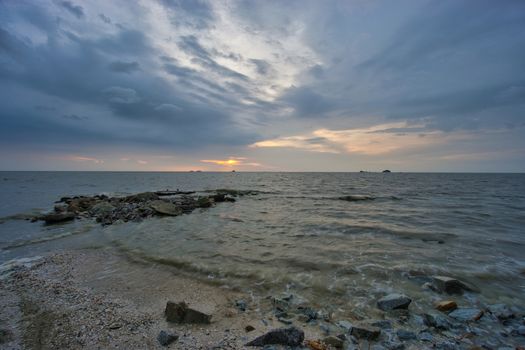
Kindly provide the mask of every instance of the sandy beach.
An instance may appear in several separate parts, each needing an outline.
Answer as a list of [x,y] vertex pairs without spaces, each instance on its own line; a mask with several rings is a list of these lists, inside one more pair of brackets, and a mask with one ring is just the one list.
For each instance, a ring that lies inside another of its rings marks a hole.
[[[161,266],[146,265],[137,261],[133,262],[110,251],[91,250],[62,252],[13,264],[4,271],[0,283],[0,300],[2,339],[1,348],[10,349],[146,349],[161,349],[157,336],[162,330],[179,335],[179,339],[168,347],[174,349],[243,349],[245,343],[268,330],[283,325],[271,319],[261,320],[260,311],[266,305],[250,305],[244,312],[235,307],[235,301],[248,297],[237,292],[175,274]],[[179,325],[166,322],[163,314],[167,300],[184,301],[190,306],[213,316],[210,325]],[[307,334],[310,339],[321,336],[310,329]],[[256,328],[248,333],[244,328],[248,326]]]

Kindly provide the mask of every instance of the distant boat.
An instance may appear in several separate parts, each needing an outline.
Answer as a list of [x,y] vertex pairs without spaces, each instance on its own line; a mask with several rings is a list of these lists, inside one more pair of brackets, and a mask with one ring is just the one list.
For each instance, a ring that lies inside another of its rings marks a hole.
[[387,169],[382,171],[384,173],[391,173],[391,171]]

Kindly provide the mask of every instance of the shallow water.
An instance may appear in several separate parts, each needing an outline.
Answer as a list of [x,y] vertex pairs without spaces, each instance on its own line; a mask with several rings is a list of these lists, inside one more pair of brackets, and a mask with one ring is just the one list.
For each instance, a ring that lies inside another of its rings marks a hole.
[[[225,188],[260,190],[262,194],[242,197],[236,203],[221,203],[214,207],[178,217],[154,218],[138,223],[117,224],[103,228],[92,221],[85,220],[67,224],[50,226],[19,220],[4,219],[0,227],[0,260],[37,255],[60,248],[115,247],[132,258],[162,264],[211,282],[246,291],[261,297],[289,292],[323,308],[349,310],[354,314],[365,314],[373,308],[375,299],[391,291],[405,292],[414,298],[414,307],[426,308],[431,300],[421,286],[429,276],[436,274],[454,276],[477,285],[483,292],[474,297],[483,303],[504,303],[525,306],[525,174],[305,173],[94,173],[2,172],[0,176],[0,217],[48,210],[60,196],[103,193],[118,195],[161,189],[202,190]],[[337,198],[345,195],[369,195],[375,200],[348,202]]]

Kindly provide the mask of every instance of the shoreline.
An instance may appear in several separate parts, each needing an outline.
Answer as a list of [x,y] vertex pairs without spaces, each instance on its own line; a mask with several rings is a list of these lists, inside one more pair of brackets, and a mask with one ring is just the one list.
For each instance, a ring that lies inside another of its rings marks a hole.
[[[314,310],[303,307],[304,314],[293,314],[286,298],[269,297],[257,300],[241,292],[193,278],[163,265],[132,260],[111,248],[61,251],[32,259],[22,259],[9,265],[3,264],[0,273],[0,348],[13,349],[104,349],[111,348],[134,349],[256,349],[246,343],[273,330],[294,327],[304,333],[303,347],[290,347],[278,345],[268,345],[263,349],[312,349],[317,350],[340,349],[350,350],[363,349],[481,349],[475,341],[476,336],[487,335],[487,328],[495,319],[507,324],[507,341],[515,345],[508,347],[487,347],[497,349],[524,349],[518,345],[524,338],[522,333],[523,316],[508,309],[483,310],[477,315],[467,315],[466,328],[451,325],[445,317],[429,311],[430,318],[420,319],[423,315],[411,314],[407,306],[385,312],[385,318],[366,323],[355,320],[346,321],[325,319]],[[167,322],[164,312],[167,301],[188,303],[189,307],[211,316],[211,324],[183,324]],[[161,332],[177,336],[176,340],[168,345],[162,345],[158,338]],[[417,335],[408,325],[419,318],[427,327]],[[316,316],[304,317],[313,311]],[[431,328],[427,322],[434,322]]]
[[[171,349],[245,349],[244,344],[267,331],[284,326],[274,318],[261,320],[259,308],[254,308],[249,301],[246,311],[241,311],[235,307],[236,300],[246,300],[248,296],[238,292],[179,275],[171,269],[154,264],[148,265],[131,261],[125,257],[109,249],[101,250],[84,249],[76,251],[64,251],[47,255],[32,261],[24,260],[5,271],[0,282],[0,299],[2,339],[0,347],[12,349],[89,348],[164,349],[157,339],[160,330],[177,334],[179,339],[167,347]],[[163,312],[168,300],[177,302],[184,301],[192,307],[212,315],[212,321],[209,325],[177,324],[166,322]],[[309,339],[321,337],[312,329],[304,329]],[[245,331],[248,325],[255,328],[249,332]]]

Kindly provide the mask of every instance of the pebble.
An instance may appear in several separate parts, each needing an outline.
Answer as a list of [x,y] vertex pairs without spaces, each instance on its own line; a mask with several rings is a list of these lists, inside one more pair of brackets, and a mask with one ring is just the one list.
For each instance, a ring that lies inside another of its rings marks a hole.
[[451,300],[444,300],[446,301],[441,301],[436,304],[435,307],[438,310],[444,312],[455,310],[458,307],[456,302]]

